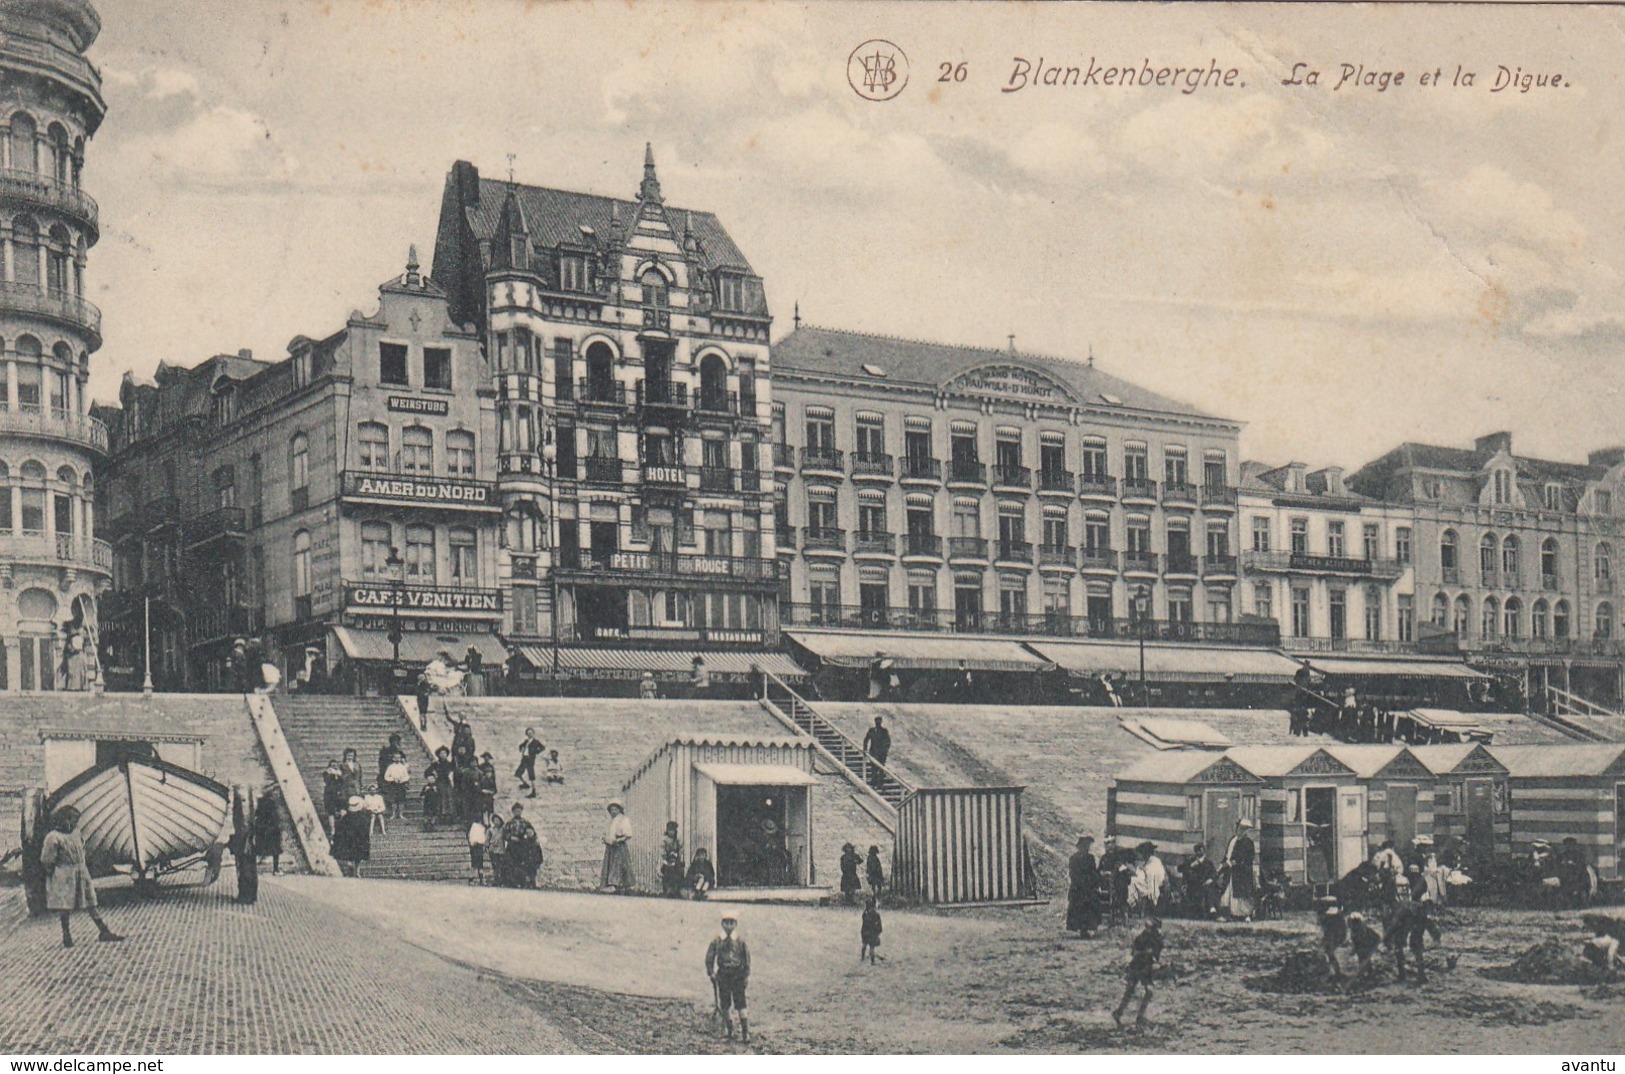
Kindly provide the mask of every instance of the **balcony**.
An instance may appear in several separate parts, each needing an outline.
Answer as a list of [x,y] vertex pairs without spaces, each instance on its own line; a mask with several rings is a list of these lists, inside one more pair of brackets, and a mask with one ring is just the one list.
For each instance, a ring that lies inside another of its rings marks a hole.
[[1016,464],[997,463],[993,467],[993,484],[996,490],[1031,492],[1033,488],[1032,473],[1030,468]]
[[826,604],[788,603],[779,605],[780,627],[814,627],[942,633],[984,633],[1016,636],[1088,638],[1133,641],[1143,635],[1146,641],[1177,643],[1224,644],[1275,647],[1281,643],[1275,623],[1204,623],[1074,616],[1064,612],[1014,613],[986,612],[945,609]]
[[895,461],[892,455],[881,453],[877,454],[853,453],[850,459],[851,475],[854,480],[875,479],[888,481],[892,479],[895,471]]
[[987,486],[987,469],[985,465],[975,460],[961,459],[954,459],[949,462],[947,480],[950,485],[963,484]]
[[113,558],[112,545],[105,540],[27,530],[14,533],[0,532],[0,562],[61,567],[103,574],[111,574]]
[[641,469],[641,480],[644,485],[655,488],[682,489],[687,487],[687,472],[683,466],[669,463],[645,463]]
[[1121,483],[1121,497],[1124,502],[1132,502],[1155,503],[1157,499],[1157,481],[1143,478],[1124,478]]
[[1155,552],[1130,550],[1121,553],[1122,559],[1122,568],[1125,574],[1141,574],[1156,575],[1158,571],[1159,557]]
[[365,471],[343,471],[340,476],[340,499],[345,502],[468,512],[500,513],[494,483],[461,477],[437,477],[426,474]]
[[1459,654],[1533,656],[1596,657],[1615,659],[1625,654],[1625,641],[1609,638],[1544,637],[1518,637],[1447,634],[1431,636],[1426,647],[1429,651]]
[[1541,577],[1541,588],[1546,591],[1551,591],[1556,592],[1559,588],[1559,579],[1557,575],[1553,574],[1543,574]]
[[755,556],[715,555],[627,550],[578,549],[565,551],[560,557],[560,568],[566,571],[602,574],[634,574],[642,576],[728,578],[754,582],[775,581],[779,575],[777,559]]
[[988,541],[982,538],[964,537],[949,537],[948,542],[948,557],[951,561],[970,560],[986,562],[988,557]]
[[1324,556],[1301,552],[1273,551],[1248,551],[1243,554],[1243,565],[1247,570],[1268,573],[1299,573],[1356,577],[1390,581],[1398,578],[1403,571],[1405,565],[1397,559],[1362,559],[1338,556]]
[[1037,487],[1040,494],[1058,493],[1070,496],[1074,495],[1076,491],[1076,476],[1069,471],[1062,470],[1040,469],[1038,473]]
[[109,450],[108,431],[101,421],[93,417],[73,415],[67,410],[57,408],[49,409],[23,407],[17,410],[5,409],[5,401],[0,399],[0,434],[22,435],[62,441],[81,447],[87,447],[103,454]]
[[1000,563],[1021,565],[1030,567],[1033,563],[1033,543],[1024,540],[1000,539],[996,542],[995,553],[995,560]]
[[803,528],[801,546],[804,552],[820,552],[842,554],[846,553],[846,531],[840,528],[807,526]]
[[1199,502],[1199,491],[1197,486],[1191,483],[1182,481],[1165,481],[1162,487],[1162,501],[1165,505],[1194,506]]
[[908,533],[903,536],[903,553],[905,557],[915,556],[930,557],[940,559],[942,555],[942,538],[938,535],[926,533]]
[[247,510],[236,507],[224,507],[189,521],[184,528],[187,550],[195,550],[219,540],[240,540],[246,537],[248,526]]
[[0,282],[0,309],[33,314],[84,332],[91,350],[99,349],[101,342],[101,313],[94,305],[66,291],[48,290],[34,285],[12,282]]
[[96,201],[75,186],[60,182],[47,175],[20,169],[0,169],[0,197],[15,200],[25,200],[34,205],[61,212],[76,221],[89,232],[86,239],[87,245],[94,245],[99,236],[99,215]]
[[1086,572],[1095,572],[1116,573],[1118,569],[1118,559],[1116,551],[1106,548],[1090,548],[1086,547],[1080,551],[1079,560],[1079,567]]
[[761,471],[753,469],[738,471],[739,492],[749,494],[762,492]]
[[163,496],[144,501],[136,508],[137,520],[140,527],[148,531],[154,531],[178,525],[181,515],[179,500],[173,496]]
[[702,420],[737,419],[740,413],[740,408],[737,392],[702,392],[696,398],[695,415]]
[[844,476],[844,452],[831,448],[802,448],[800,455],[800,468],[803,473],[813,472],[824,473],[837,477]]
[[581,408],[602,408],[616,410],[625,410],[628,405],[628,395],[625,384],[615,381],[605,381],[592,378],[582,378],[577,381],[574,402]]
[[1106,475],[1085,473],[1078,476],[1077,483],[1078,494],[1085,498],[1115,500],[1118,495],[1118,483],[1116,478]]
[[701,492],[722,493],[732,493],[738,490],[737,473],[733,470],[728,468],[712,467],[702,467],[700,471],[700,488]]
[[1461,574],[1459,567],[1446,566],[1441,568],[1442,581],[1446,584],[1460,584]]
[[1495,570],[1481,570],[1481,576],[1480,585],[1485,588],[1497,588],[1502,584],[1500,575]]
[[938,459],[909,455],[901,457],[900,480],[904,482],[916,481],[934,483],[942,483],[942,465]]
[[617,458],[589,457],[582,461],[582,479],[590,483],[619,485],[623,483],[624,466],[621,460]]
[[776,443],[772,445],[772,461],[775,469],[793,470],[795,465],[794,460],[794,449],[788,445]]
[[1043,544],[1039,546],[1039,565],[1046,567],[1058,566],[1076,569],[1077,563],[1077,549],[1071,546]]
[[1171,552],[1166,555],[1165,568],[1165,574],[1195,577],[1198,573],[1198,562],[1197,557],[1187,552]]
[[258,635],[263,629],[262,609],[237,602],[222,604],[207,604],[193,609],[187,621],[188,644],[195,647],[232,638]]
[[775,535],[776,551],[780,554],[793,553],[797,545],[797,528],[792,526],[780,526],[775,529]]
[[875,530],[859,530],[854,534],[854,555],[870,555],[895,556],[897,548],[896,536],[888,532]]
[[1202,560],[1201,567],[1203,578],[1221,577],[1235,578],[1238,573],[1238,562],[1236,556],[1227,554],[1210,554]]
[[1203,485],[1201,489],[1201,504],[1206,509],[1234,509],[1237,505],[1237,488],[1226,485]]

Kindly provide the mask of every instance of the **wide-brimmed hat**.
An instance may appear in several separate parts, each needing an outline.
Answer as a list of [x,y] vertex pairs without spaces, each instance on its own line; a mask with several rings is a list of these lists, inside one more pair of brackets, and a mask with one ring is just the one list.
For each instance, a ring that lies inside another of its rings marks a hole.
[[494,755],[489,751],[485,751],[480,755],[482,759],[489,760],[494,759]]
[[855,850],[855,845],[851,842],[845,842],[842,847],[843,850]]
[[362,807],[364,804],[363,798],[358,795],[351,795],[348,800],[348,807],[354,809]]
[[1083,835],[1078,838],[1077,845],[1092,845],[1094,841],[1094,837],[1090,835]]
[[1138,852],[1147,852],[1154,853],[1156,850],[1156,844],[1148,840],[1140,843],[1134,848]]
[[1243,818],[1237,821],[1237,829],[1252,829],[1253,825],[1251,821],[1245,818]]
[[729,910],[722,914],[720,920],[723,922],[733,921],[736,925],[739,921],[739,913],[735,910]]
[[625,806],[623,800],[616,798],[618,799],[611,799],[607,804],[605,810],[619,808],[624,812]]

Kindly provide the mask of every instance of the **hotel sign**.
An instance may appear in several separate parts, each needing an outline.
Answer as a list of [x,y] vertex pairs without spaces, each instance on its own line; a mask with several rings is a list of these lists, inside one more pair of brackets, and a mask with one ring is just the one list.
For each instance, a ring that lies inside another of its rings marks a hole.
[[1030,369],[1011,365],[994,365],[968,371],[950,383],[947,389],[1009,397],[1016,396],[1049,401],[1072,401],[1073,393],[1051,378]]
[[487,613],[496,614],[502,611],[501,591],[494,589],[448,589],[414,586],[396,588],[388,585],[346,584],[346,606],[354,608],[394,608],[396,595],[400,598],[399,606],[402,612],[441,612],[482,614]]
[[440,399],[429,399],[407,396],[388,396],[386,403],[387,409],[392,412],[397,412],[443,416],[449,414],[449,401]]
[[466,506],[484,506],[490,503],[492,491],[489,483],[432,478],[416,478],[385,474],[347,473],[345,477],[346,492],[351,496],[418,504],[440,504]]

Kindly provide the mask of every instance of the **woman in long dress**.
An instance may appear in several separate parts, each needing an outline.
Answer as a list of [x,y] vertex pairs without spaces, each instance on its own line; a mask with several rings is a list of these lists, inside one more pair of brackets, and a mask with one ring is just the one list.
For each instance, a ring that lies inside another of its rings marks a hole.
[[618,800],[612,800],[607,807],[610,817],[604,840],[605,849],[600,887],[613,890],[618,894],[628,893],[634,886],[629,844],[632,834],[631,824],[624,811],[624,804]]
[[1246,818],[1237,821],[1236,830],[1226,849],[1225,862],[1227,881],[1220,903],[1221,910],[1232,919],[1250,920],[1254,912],[1257,892],[1257,868],[1256,849],[1250,834],[1251,824]]
[[97,896],[86,862],[86,850],[81,836],[76,830],[80,814],[74,807],[64,807],[55,813],[53,829],[45,835],[41,848],[41,864],[45,872],[45,907],[59,915],[63,947],[70,948],[74,945],[70,927],[70,913],[75,910],[85,910],[98,928],[100,942],[119,942],[125,938],[111,931],[99,914]]
[[1100,876],[1098,863],[1092,852],[1093,837],[1084,835],[1077,841],[1077,849],[1069,860],[1069,888],[1065,927],[1067,931],[1074,932],[1085,938],[1091,938],[1102,920],[1099,904]]

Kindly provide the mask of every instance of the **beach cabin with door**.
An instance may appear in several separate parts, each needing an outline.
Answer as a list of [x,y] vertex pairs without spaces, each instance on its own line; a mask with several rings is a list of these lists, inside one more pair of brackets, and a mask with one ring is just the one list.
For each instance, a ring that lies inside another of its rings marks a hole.
[[1467,863],[1485,857],[1503,857],[1511,855],[1511,820],[1507,782],[1508,770],[1488,748],[1478,743],[1413,746],[1409,752],[1434,774],[1434,839],[1440,851],[1464,840],[1461,857]]
[[1367,841],[1366,808],[1367,789],[1356,769],[1334,756],[1330,749],[1306,745],[1237,747],[1224,755],[1265,782],[1260,797],[1259,851],[1262,871],[1266,874],[1278,872],[1291,884],[1324,885],[1337,880],[1365,860]]
[[1245,818],[1257,828],[1260,820],[1260,798],[1266,782],[1226,754],[1190,749],[1174,749],[1143,758],[1120,773],[1108,792],[1106,832],[1131,845],[1147,840],[1157,844],[1159,856],[1171,865],[1188,857],[1195,843],[1202,842],[1213,859],[1221,860],[1239,819]]
[[1367,858],[1376,851],[1384,839],[1392,839],[1401,853],[1409,850],[1418,836],[1434,837],[1435,791],[1437,776],[1405,746],[1385,745],[1344,745],[1327,747],[1326,752],[1353,770],[1366,789]]
[[714,864],[719,894],[728,889],[804,888],[815,883],[812,790],[817,783],[811,739],[682,736],[656,750],[622,787],[628,816],[633,826],[631,853],[634,872],[641,887],[659,892],[661,839],[668,821],[677,821],[684,848],[685,869],[697,848],[706,848]]
[[1512,854],[1527,856],[1535,839],[1546,839],[1556,851],[1565,837],[1575,837],[1600,876],[1617,879],[1625,831],[1621,816],[1625,809],[1625,743],[1588,743],[1582,744],[1490,747],[1490,753],[1507,768],[1507,794],[1510,809]]

